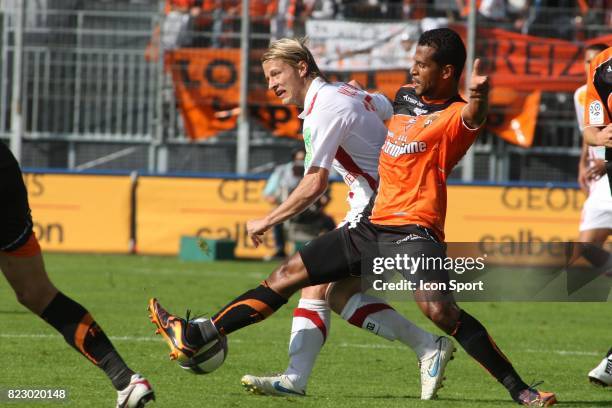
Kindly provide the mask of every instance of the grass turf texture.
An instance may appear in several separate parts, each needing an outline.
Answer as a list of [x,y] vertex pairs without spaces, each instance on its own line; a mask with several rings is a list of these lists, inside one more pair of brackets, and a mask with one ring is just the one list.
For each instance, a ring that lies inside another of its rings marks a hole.
[[[110,337],[129,366],[147,376],[155,387],[158,407],[480,407],[513,406],[505,390],[460,348],[447,370],[447,379],[437,401],[423,402],[418,399],[420,394],[419,374],[413,352],[398,342],[389,342],[353,327],[334,315],[330,336],[318,360],[305,398],[278,398],[255,396],[244,393],[239,381],[243,374],[262,374],[282,371],[286,366],[291,314],[298,296],[268,320],[232,334],[229,339],[229,354],[224,366],[211,375],[197,376],[185,372],[168,359],[168,349],[147,318],[146,305],[149,297],[155,296],[172,312],[182,314],[188,306],[197,314],[211,314],[239,294],[261,282],[274,267],[275,263],[249,262],[185,263],[172,258],[125,256],[47,254],[45,258],[50,276],[60,289],[86,307]],[[596,388],[587,383],[586,373],[600,361],[611,342],[611,303],[465,303],[464,308],[482,321],[525,380],[546,380],[541,389],[555,391],[565,407],[612,407],[612,390]],[[61,406],[88,407],[114,407],[115,392],[103,373],[65,344],[61,336],[18,304],[6,281],[2,279],[0,288],[0,388],[67,388],[70,400]],[[412,302],[394,302],[396,308],[422,327],[440,333],[416,308]],[[58,406],[56,402],[21,402],[14,406]]]

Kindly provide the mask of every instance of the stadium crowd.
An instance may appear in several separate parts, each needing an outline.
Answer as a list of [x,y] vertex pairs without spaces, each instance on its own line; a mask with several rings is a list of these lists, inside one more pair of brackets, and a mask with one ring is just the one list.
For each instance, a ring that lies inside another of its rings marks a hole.
[[[469,1],[465,0],[255,0],[249,2],[249,13],[251,20],[251,32],[255,39],[252,46],[264,49],[269,39],[305,35],[305,21],[311,19],[326,19],[368,21],[400,21],[419,20],[427,17],[447,19],[449,23],[464,21],[469,13]],[[583,40],[597,36],[602,27],[609,27],[612,23],[612,0],[551,1],[547,0],[477,0],[478,24],[482,27],[494,27],[532,35],[570,40]],[[184,30],[189,30],[192,34],[183,38],[179,46],[218,47],[238,47],[241,15],[241,0],[166,0],[166,15],[182,16]]]

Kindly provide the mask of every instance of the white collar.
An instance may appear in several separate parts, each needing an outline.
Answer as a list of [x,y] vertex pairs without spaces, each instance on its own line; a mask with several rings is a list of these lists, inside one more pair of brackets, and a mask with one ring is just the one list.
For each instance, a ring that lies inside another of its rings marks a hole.
[[320,77],[316,77],[311,83],[306,94],[303,110],[298,116],[298,118],[303,119],[305,118],[311,109],[311,105],[314,101],[314,97],[323,86],[327,84],[325,80]]

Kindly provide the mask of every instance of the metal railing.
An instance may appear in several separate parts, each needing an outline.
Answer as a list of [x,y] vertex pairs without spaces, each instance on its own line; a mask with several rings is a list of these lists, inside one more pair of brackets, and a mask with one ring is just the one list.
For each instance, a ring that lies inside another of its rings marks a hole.
[[[49,22],[51,16],[61,16],[73,22],[71,27],[25,27],[24,32],[25,42],[22,53],[22,82],[21,86],[23,98],[24,136],[28,139],[76,140],[85,141],[150,142],[159,85],[159,64],[149,62],[144,59],[144,51],[158,14],[150,15],[96,11],[45,11]],[[8,103],[10,99],[12,75],[10,63],[13,59],[14,48],[9,40],[14,34],[14,21],[9,13],[3,13],[2,18],[2,66],[0,70],[0,136],[7,137],[11,130]],[[112,18],[115,28],[98,28],[90,24],[90,20],[98,21]],[[128,24],[136,22],[147,29],[130,29]]]

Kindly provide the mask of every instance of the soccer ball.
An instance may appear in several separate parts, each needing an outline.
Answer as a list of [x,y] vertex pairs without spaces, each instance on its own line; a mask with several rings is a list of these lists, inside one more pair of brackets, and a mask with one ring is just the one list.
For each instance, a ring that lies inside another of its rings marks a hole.
[[227,340],[225,336],[221,336],[218,340],[215,340],[203,346],[193,357],[185,359],[179,358],[178,363],[180,367],[194,374],[208,374],[214,371],[222,365],[228,353]]

